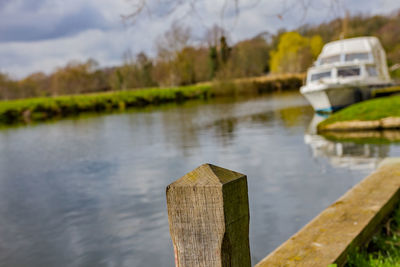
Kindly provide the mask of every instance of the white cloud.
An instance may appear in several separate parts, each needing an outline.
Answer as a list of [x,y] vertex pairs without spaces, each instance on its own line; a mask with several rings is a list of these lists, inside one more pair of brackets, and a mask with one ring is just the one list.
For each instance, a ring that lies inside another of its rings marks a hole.
[[55,66],[61,66],[72,60],[77,60],[84,61],[92,57],[105,66],[112,66],[120,63],[123,52],[132,47],[134,43],[140,43],[135,41],[133,37],[122,31],[115,31],[107,32],[99,30],[88,30],[75,36],[55,39],[31,42],[16,42],[0,44],[0,70],[21,77],[27,75],[33,71],[43,71],[48,73],[54,70]]
[[110,30],[87,30],[75,35],[54,39],[26,42],[10,42],[0,43],[0,72],[5,72],[16,78],[21,78],[33,72],[40,71],[47,73],[54,71],[56,67],[60,67],[72,60],[76,60],[85,61],[90,58],[97,60],[101,66],[113,66],[123,63],[122,54],[129,49],[135,54],[144,51],[154,56],[154,39],[161,33],[169,28],[169,24],[162,21],[158,21],[150,24],[140,24],[130,27],[125,27],[121,26]]

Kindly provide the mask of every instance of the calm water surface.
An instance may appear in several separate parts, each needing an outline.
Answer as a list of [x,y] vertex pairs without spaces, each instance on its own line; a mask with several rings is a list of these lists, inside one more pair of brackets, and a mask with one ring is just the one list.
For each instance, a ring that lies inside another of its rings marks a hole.
[[326,207],[369,173],[383,157],[400,155],[399,147],[392,145],[358,145],[350,143],[334,143],[314,134],[312,129],[313,111],[298,93],[280,94],[253,99],[228,99],[205,102],[188,102],[183,105],[156,107],[124,113],[65,120],[54,123],[4,129],[0,131],[0,266],[173,266],[173,252],[169,234],[165,195],[165,186],[203,163],[213,163],[248,175],[251,220],[250,237],[253,265],[288,238]]

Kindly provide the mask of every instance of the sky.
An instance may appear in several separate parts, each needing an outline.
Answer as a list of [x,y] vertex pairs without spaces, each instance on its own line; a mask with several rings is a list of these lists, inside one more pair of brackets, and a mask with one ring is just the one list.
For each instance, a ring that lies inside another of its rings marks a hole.
[[[191,28],[194,42],[199,42],[203,38],[205,31],[215,24],[221,25],[228,30],[231,43],[254,36],[261,32],[275,33],[280,28],[293,29],[305,23],[312,24],[327,22],[339,16],[343,16],[348,9],[351,14],[387,14],[400,9],[400,0],[394,0],[238,0],[238,10],[231,0],[102,0],[0,0],[0,71],[18,79],[39,71],[49,73],[73,60],[85,61],[90,58],[96,59],[101,67],[114,66],[123,63],[123,54],[129,51],[134,55],[142,51],[154,56],[156,52],[155,40],[171,27],[174,22]],[[123,21],[122,16],[131,14],[143,1],[147,1],[142,14],[133,21]],[[179,5],[171,6],[176,1]]]

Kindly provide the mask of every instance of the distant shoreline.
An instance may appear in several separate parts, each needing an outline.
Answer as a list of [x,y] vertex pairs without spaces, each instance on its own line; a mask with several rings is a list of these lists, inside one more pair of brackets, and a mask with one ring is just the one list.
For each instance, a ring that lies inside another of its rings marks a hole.
[[186,86],[162,88],[151,88],[86,94],[36,98],[32,98],[4,101],[0,101],[0,124],[7,125],[11,124],[26,123],[37,121],[43,121],[56,118],[62,118],[83,113],[94,112],[100,112],[116,110],[124,110],[131,107],[142,107],[150,105],[158,105],[166,103],[177,102],[177,103],[192,99],[206,99],[212,97],[249,95],[257,95],[265,93],[277,92],[293,90],[298,90],[302,83],[304,75],[300,74],[292,75],[268,76],[212,82]]

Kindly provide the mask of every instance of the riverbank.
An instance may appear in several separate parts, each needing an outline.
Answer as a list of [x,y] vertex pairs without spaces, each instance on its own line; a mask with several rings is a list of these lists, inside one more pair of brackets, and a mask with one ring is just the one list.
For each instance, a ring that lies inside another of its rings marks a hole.
[[180,102],[191,99],[206,99],[210,97],[221,97],[230,95],[234,95],[238,96],[242,95],[259,94],[282,91],[297,90],[302,84],[302,75],[288,75],[284,76],[262,77],[227,81],[212,82],[188,86],[165,88],[153,88],[90,94],[25,99],[0,102],[0,124],[28,123],[34,121],[39,121],[69,116],[87,112],[100,112],[116,110],[124,110],[131,107],[140,107],[150,105],[156,105],[173,102]]
[[377,130],[386,129],[395,129],[400,128],[400,96],[390,96],[370,100],[354,104],[338,112],[331,115],[330,117],[318,124],[318,132],[331,131]]
[[151,104],[159,104],[174,101],[183,101],[188,99],[205,98],[209,97],[211,92],[211,87],[206,85],[197,85],[178,88],[167,88],[163,89],[157,88],[127,91],[109,92],[103,93],[53,97],[25,99],[10,101],[4,101],[0,102],[0,123],[7,124],[36,121],[79,114],[85,112],[97,112],[115,110],[117,109],[122,110],[131,107],[145,106]]

